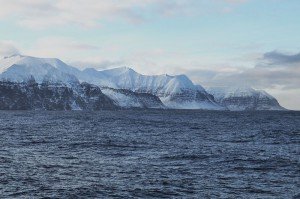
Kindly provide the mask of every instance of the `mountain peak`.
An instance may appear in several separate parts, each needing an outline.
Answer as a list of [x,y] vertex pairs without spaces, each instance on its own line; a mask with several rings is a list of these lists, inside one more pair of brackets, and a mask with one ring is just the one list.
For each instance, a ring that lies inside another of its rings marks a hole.
[[266,92],[265,91],[253,89],[252,87],[246,86],[240,86],[242,87],[235,86],[229,87],[223,86],[225,87],[214,87],[208,88],[207,92],[214,96],[215,100],[222,105],[226,107],[230,110],[286,110],[282,107],[281,107],[277,100],[272,96]]
[[26,56],[18,54],[15,54],[0,60],[0,79],[6,79],[12,81],[21,82],[28,79],[28,77],[34,77],[37,82],[40,83],[46,79],[50,79],[54,81],[61,82],[66,82],[66,83],[78,81],[73,74],[76,74],[77,71],[78,70],[70,66],[69,66],[60,60],[55,58],[39,58],[30,56]]

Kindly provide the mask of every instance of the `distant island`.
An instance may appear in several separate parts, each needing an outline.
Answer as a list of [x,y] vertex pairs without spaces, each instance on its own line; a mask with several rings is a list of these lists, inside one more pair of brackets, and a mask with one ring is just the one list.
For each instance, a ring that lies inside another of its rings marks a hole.
[[130,68],[124,67],[100,71],[90,68],[84,70],[80,70],[61,61],[61,60],[53,58],[39,58],[28,56],[16,55],[3,58],[0,62],[0,110],[92,110],[115,109],[145,108],[162,109],[190,109],[213,110],[246,111],[269,110],[285,110],[274,97],[262,90],[256,90],[250,87],[219,87],[205,88],[200,85],[196,85],[185,75],[177,75],[173,76],[167,75],[142,75]]

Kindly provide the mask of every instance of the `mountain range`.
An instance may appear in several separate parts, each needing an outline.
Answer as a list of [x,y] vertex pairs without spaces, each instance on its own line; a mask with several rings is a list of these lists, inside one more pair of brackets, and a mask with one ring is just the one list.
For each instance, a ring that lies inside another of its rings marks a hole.
[[247,87],[230,87],[208,88],[206,89],[199,85],[194,84],[186,75],[177,75],[173,76],[167,75],[143,75],[138,73],[131,68],[125,67],[99,71],[93,68],[89,68],[82,70],[67,64],[58,59],[52,58],[38,58],[29,56],[17,55],[13,55],[0,60],[0,109],[9,110],[92,110],[111,109],[134,108],[156,108],[185,109],[224,110],[242,111],[243,110],[285,110],[274,97],[263,91]]

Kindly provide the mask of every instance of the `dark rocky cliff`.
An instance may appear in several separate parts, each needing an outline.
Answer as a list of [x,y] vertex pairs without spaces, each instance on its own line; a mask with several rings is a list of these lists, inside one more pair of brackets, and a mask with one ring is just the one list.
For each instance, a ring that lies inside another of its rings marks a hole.
[[149,93],[140,93],[125,89],[115,89],[106,87],[102,87],[104,88],[101,88],[104,94],[105,94],[112,99],[115,103],[124,108],[166,108],[159,98],[159,97]]
[[83,83],[72,86],[74,87],[69,87],[62,84],[52,84],[46,83],[38,84],[33,80],[29,80],[31,81],[20,83],[10,82],[6,82],[0,81],[0,109],[3,110],[91,110],[114,109],[118,108],[113,101],[101,92],[100,88],[87,83]]

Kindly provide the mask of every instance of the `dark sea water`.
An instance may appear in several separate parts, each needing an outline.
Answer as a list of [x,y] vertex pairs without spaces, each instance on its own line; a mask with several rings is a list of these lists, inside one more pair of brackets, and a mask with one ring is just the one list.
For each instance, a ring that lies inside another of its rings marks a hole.
[[300,112],[225,112],[203,111],[137,110],[126,110],[122,111],[79,112],[21,112],[0,112],[0,198],[300,198]]

